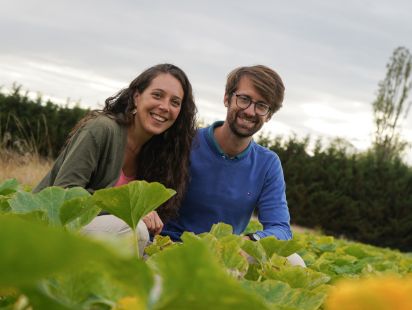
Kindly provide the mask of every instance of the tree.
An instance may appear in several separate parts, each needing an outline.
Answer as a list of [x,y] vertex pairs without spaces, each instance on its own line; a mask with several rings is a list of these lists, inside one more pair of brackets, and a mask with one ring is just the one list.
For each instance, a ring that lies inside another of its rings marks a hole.
[[385,79],[379,83],[377,98],[373,103],[374,120],[376,128],[373,145],[378,161],[391,161],[399,157],[409,143],[401,139],[400,134],[401,124],[402,120],[407,118],[412,102],[407,100],[412,86],[411,74],[412,58],[410,51],[404,47],[397,47],[394,51],[387,66],[387,70]]

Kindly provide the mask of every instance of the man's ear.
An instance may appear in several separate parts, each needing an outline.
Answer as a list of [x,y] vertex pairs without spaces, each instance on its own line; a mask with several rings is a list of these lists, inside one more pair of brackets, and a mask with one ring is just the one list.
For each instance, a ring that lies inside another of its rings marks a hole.
[[224,106],[227,107],[229,106],[229,98],[227,94],[225,94],[224,99]]
[[272,116],[272,115],[273,114],[269,113],[266,118],[265,122],[269,122]]

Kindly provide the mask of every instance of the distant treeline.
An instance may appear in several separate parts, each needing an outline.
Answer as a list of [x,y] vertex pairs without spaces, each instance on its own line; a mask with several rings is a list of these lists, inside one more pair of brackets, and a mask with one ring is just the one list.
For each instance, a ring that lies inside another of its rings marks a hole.
[[37,152],[41,155],[53,158],[57,156],[65,142],[69,132],[74,126],[89,110],[84,109],[77,106],[71,107],[58,105],[48,100],[44,102],[41,97],[33,100],[28,97],[28,94],[22,91],[20,86],[15,85],[9,94],[0,91],[0,146],[3,148],[10,148],[22,153],[29,152]]
[[[337,140],[324,147],[319,141],[309,155],[309,138],[301,139],[290,137],[288,139],[260,137],[259,142],[277,153],[282,161],[287,188],[287,195],[292,222],[306,227],[321,228],[325,233],[386,247],[397,248],[404,251],[412,251],[412,169],[396,158],[391,161],[379,161],[373,150],[362,154],[354,153],[345,141]],[[31,100],[17,86],[11,94],[0,94],[0,141],[2,147],[16,147],[15,143],[34,145],[40,154],[47,156],[56,156],[63,145],[70,131],[76,123],[88,111],[77,107],[71,108],[59,106],[49,101],[43,103],[41,99]]]

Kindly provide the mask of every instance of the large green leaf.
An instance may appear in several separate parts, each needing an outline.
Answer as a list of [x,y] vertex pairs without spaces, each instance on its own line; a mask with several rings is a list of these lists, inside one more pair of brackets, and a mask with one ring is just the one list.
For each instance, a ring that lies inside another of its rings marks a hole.
[[[214,253],[221,253],[222,249],[222,245],[216,237],[210,233],[203,233],[195,236],[203,240],[207,245],[210,250]],[[192,233],[184,232],[181,237],[182,241],[185,241],[187,235],[189,237],[195,235]]]
[[296,289],[292,288],[286,283],[274,280],[267,280],[263,282],[243,281],[243,286],[261,296],[276,309],[278,307],[291,309],[308,310],[314,310],[319,308],[323,303],[326,297],[326,293],[318,292],[313,292],[302,289]]
[[245,279],[253,281],[258,281],[262,278],[261,273],[261,267],[259,264],[253,263],[249,263],[249,266],[246,275],[244,276],[244,280]]
[[9,201],[12,213],[23,214],[38,211],[43,211],[45,215],[44,220],[53,226],[61,226],[60,215],[61,208],[65,201],[79,197],[91,196],[84,188],[77,187],[66,189],[58,187],[48,187],[35,194],[27,192],[19,192],[11,199]]
[[244,232],[242,233],[245,235],[250,233],[254,233],[254,232],[263,230],[263,225],[256,219],[251,219],[246,228]]
[[23,289],[24,295],[28,297],[27,301],[33,309],[37,309],[58,310],[75,310],[79,308],[69,307],[68,307],[62,304],[60,300],[56,300],[47,295],[47,294],[40,289],[36,287],[35,288]]
[[243,277],[246,273],[248,269],[249,264],[246,255],[242,251],[240,247],[243,241],[240,236],[233,235],[229,235],[218,240],[221,245],[221,259],[224,265],[232,276],[239,278]]
[[106,252],[101,247],[82,238],[68,234],[59,229],[44,226],[40,224],[23,220],[12,215],[2,215],[0,218],[0,254],[0,284],[9,285],[17,285],[29,283],[57,272],[75,268],[77,264]]
[[342,248],[342,249],[345,253],[358,258],[361,259],[370,256],[372,256],[372,254],[367,251],[362,245],[358,244],[352,244],[354,245],[349,245]]
[[1,183],[0,184],[0,195],[4,195],[5,196],[15,192],[18,190],[19,183],[18,182],[16,179],[8,179]]
[[241,247],[247,254],[254,258],[257,262],[262,263],[263,263],[267,262],[267,257],[266,252],[264,248],[260,242],[256,242],[249,240],[245,240]]
[[205,241],[198,238],[186,238],[183,245],[163,251],[152,257],[155,265],[161,276],[161,293],[160,298],[153,306],[154,309],[239,309],[268,309],[267,306],[260,297],[246,290],[234,279],[229,276],[219,264],[217,260],[205,243]]
[[41,224],[21,219],[14,215],[0,215],[0,286],[22,286],[33,285],[40,279],[58,273],[71,272],[77,270],[87,262],[101,265],[104,270],[109,270],[119,283],[124,283],[138,291],[149,292],[152,282],[150,273],[144,263],[138,260],[126,260],[122,259],[101,245],[82,236],[72,234],[54,227],[48,227]]
[[285,266],[281,268],[270,268],[272,267],[266,268],[270,265],[265,265],[265,267],[262,271],[262,275],[267,279],[278,280],[289,284],[293,288],[302,288],[310,290],[329,282],[331,278],[327,275],[323,273],[314,271],[308,268],[303,268],[299,266]]
[[156,235],[153,240],[152,244],[148,245],[145,249],[145,253],[150,256],[160,252],[166,248],[173,246],[175,245],[169,236]]
[[337,243],[335,241],[334,237],[328,236],[322,236],[318,238],[317,237],[316,243],[313,244],[313,249],[319,253],[329,252],[333,252],[335,251],[337,247]]
[[118,217],[127,223],[132,230],[135,230],[139,220],[144,216],[158,207],[172,197],[176,193],[174,190],[166,188],[161,184],[156,182],[150,183],[143,181],[134,181],[126,185],[118,187],[99,190],[94,193],[93,199],[98,202],[99,206],[103,209]]
[[299,241],[295,240],[279,240],[272,236],[268,237],[263,238],[259,241],[261,245],[262,245],[266,252],[268,257],[272,256],[274,252],[275,253],[279,255],[287,257],[288,256],[296,252],[304,246]]
[[8,196],[6,196],[0,195],[0,214],[2,213],[6,213],[10,211],[11,211],[11,209],[8,200],[9,202],[10,197]]
[[84,197],[79,197],[65,201],[61,207],[60,212],[60,220],[62,225],[66,226],[70,229],[76,230],[81,228],[91,222],[98,214],[101,210],[91,196],[82,196]]
[[233,230],[232,226],[221,222],[222,223],[214,224],[212,226],[210,232],[210,234],[214,235],[215,237],[219,239],[226,236],[231,235],[233,234]]
[[181,237],[182,241],[190,243],[193,240],[197,240],[202,239],[209,249],[232,276],[239,278],[243,277],[246,273],[248,269],[248,262],[246,253],[242,252],[241,246],[243,242],[243,237],[236,235],[232,235],[232,226],[222,223],[213,225],[210,233],[204,233],[199,235],[195,235],[192,233],[184,232]]
[[145,264],[138,260],[134,259],[132,260],[114,260],[112,264],[107,264],[103,265],[92,263],[85,263],[75,271],[68,274],[62,274],[46,282],[46,286],[50,296],[70,307],[76,309],[88,309],[91,305],[95,306],[91,309],[96,309],[97,305],[104,306],[110,308],[114,305],[117,300],[127,296],[138,296],[146,302],[153,283],[152,277],[150,271]]

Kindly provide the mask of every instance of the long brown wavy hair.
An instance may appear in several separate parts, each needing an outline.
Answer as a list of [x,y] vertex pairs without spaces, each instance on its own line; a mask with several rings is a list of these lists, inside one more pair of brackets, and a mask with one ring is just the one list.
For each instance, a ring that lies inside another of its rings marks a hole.
[[183,89],[184,93],[181,109],[177,118],[173,125],[163,133],[154,136],[148,141],[143,146],[136,158],[137,168],[136,174],[137,179],[152,182],[157,181],[170,188],[176,190],[177,194],[160,207],[157,211],[159,215],[164,222],[171,218],[176,216],[186,189],[189,177],[189,167],[190,149],[196,130],[196,116],[197,110],[193,98],[192,87],[186,75],[181,69],[174,65],[170,64],[160,64],[147,69],[131,82],[128,88],[123,89],[113,96],[110,97],[105,100],[105,107],[99,111],[92,111],[89,115],[82,119],[72,132],[76,131],[79,128],[88,120],[95,117],[100,114],[104,114],[112,118],[121,125],[128,126],[133,122],[134,96],[137,92],[141,94],[159,74],[167,73],[176,78],[180,83]]

